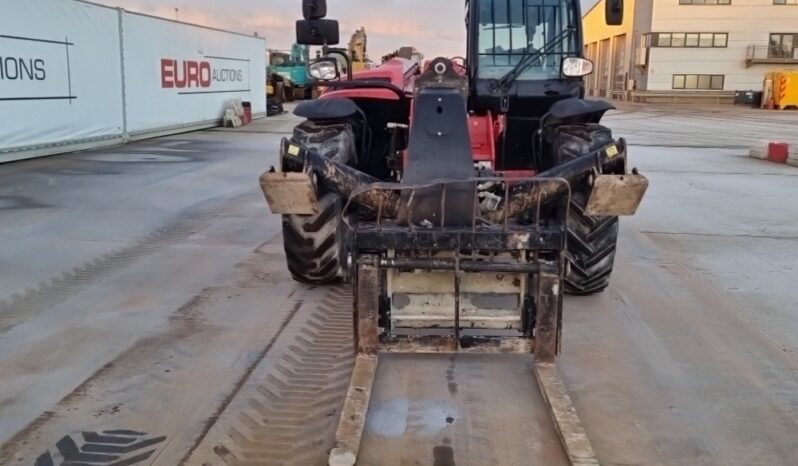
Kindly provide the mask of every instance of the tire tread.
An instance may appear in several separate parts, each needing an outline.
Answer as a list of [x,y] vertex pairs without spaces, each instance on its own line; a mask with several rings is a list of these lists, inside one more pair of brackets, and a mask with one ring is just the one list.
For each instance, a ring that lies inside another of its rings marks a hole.
[[[589,295],[602,292],[609,284],[614,265],[619,228],[619,221],[617,217],[594,217],[587,214],[585,208],[590,189],[586,179],[582,184],[575,187],[572,195],[567,222],[568,233],[566,251],[567,266],[564,283],[564,292],[573,295]],[[613,141],[611,130],[599,124],[583,124],[581,125],[567,125],[556,128],[552,139],[557,156],[556,164],[561,164],[607,145]]]
[[[340,231],[341,211],[341,201],[338,195],[322,188],[319,194],[319,212],[314,215],[284,215],[282,223],[284,244],[288,269],[295,280],[303,283],[315,285],[333,284],[341,280],[341,266],[342,244]],[[332,123],[324,124],[306,120],[294,129],[292,140],[318,152],[323,156],[347,162],[354,152],[354,136],[350,125],[343,123]]]

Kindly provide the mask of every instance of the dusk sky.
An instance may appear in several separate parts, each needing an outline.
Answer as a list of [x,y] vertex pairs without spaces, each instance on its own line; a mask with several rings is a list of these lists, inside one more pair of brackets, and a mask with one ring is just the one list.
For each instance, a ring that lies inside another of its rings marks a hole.
[[[341,40],[345,43],[356,28],[365,26],[368,34],[369,58],[378,61],[380,57],[402,46],[415,46],[427,57],[465,55],[464,0],[328,0],[328,17],[339,20],[341,24]],[[267,40],[267,47],[275,49],[289,49],[295,37],[294,21],[301,18],[301,0],[93,0],[99,3],[174,19],[177,7],[180,20],[250,34],[256,32]],[[592,5],[596,0],[582,0],[583,6]]]

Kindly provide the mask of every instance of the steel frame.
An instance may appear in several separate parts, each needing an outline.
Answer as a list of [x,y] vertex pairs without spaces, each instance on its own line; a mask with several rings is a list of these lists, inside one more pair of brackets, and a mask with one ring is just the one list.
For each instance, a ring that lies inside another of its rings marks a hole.
[[[534,353],[536,379],[570,464],[574,466],[586,466],[599,464],[588,438],[554,363],[560,348],[562,307],[561,260],[538,259],[533,264],[524,264],[523,271],[538,274],[535,333],[529,337],[497,338],[461,337],[457,323],[449,336],[393,337],[380,335],[379,318],[382,271],[386,268],[406,266],[431,266],[422,259],[403,261],[385,259],[376,254],[365,254],[357,257],[354,281],[355,300],[354,315],[355,339],[355,365],[337,428],[334,447],[330,453],[328,465],[333,466],[352,466],[356,463],[379,359],[379,352],[427,353]],[[434,264],[437,268],[454,270],[456,278],[462,272],[457,261],[438,260]],[[460,311],[455,307],[456,323]],[[455,279],[455,293],[459,280]]]

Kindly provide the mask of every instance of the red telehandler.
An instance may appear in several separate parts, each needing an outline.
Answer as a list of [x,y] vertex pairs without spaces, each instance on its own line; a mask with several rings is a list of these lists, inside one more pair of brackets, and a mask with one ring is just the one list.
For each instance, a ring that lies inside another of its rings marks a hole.
[[[346,50],[331,47],[339,42],[338,22],[326,18],[327,6],[324,0],[304,0],[303,19],[297,22],[297,43],[322,47],[323,56],[309,65],[309,73],[327,90],[319,100],[298,105],[294,113],[305,119],[281,145],[279,170],[273,168],[261,177],[261,185],[272,212],[283,215],[284,242],[289,271],[297,281],[317,285],[348,281],[353,287],[356,362],[328,464],[355,465],[380,353],[534,353],[536,378],[571,464],[599,464],[553,363],[560,349],[563,293],[583,295],[601,292],[609,285],[618,237],[618,216],[635,214],[649,184],[646,178],[627,167],[626,144],[598,122],[612,105],[584,99],[583,77],[591,73],[594,64],[583,58],[580,0],[466,0],[467,57],[437,58],[423,67],[395,58],[374,69],[341,77],[337,55],[347,60]],[[607,24],[622,24],[623,0],[606,0]]]

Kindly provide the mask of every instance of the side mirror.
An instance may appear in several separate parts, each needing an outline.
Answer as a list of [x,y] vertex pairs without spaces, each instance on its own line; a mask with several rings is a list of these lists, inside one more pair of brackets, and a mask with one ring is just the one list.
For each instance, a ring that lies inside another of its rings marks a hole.
[[310,76],[317,81],[331,81],[340,78],[340,73],[338,67],[337,59],[325,57],[314,61],[308,65],[308,71]]
[[623,24],[624,14],[624,4],[623,0],[605,0],[605,19],[607,25],[616,26]]
[[581,77],[589,75],[593,73],[594,67],[593,62],[587,59],[576,57],[568,57],[563,60],[561,70],[563,76],[570,77]]
[[340,42],[339,35],[339,25],[338,21],[325,19],[310,19],[308,20],[300,20],[296,22],[296,31],[297,43],[302,45],[323,46],[335,45]]
[[327,9],[326,0],[303,0],[303,16],[306,20],[310,20],[323,19],[327,13]]

